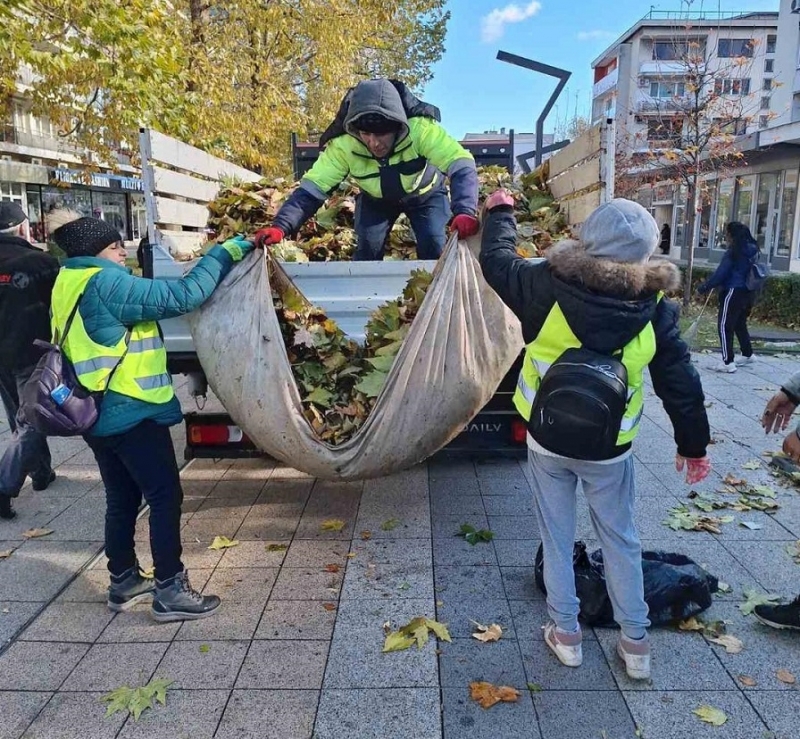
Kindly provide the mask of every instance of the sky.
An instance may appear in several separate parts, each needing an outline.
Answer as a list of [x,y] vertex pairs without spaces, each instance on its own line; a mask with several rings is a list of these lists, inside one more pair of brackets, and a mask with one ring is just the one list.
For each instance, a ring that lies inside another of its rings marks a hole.
[[654,3],[631,0],[449,0],[448,7],[451,13],[443,57],[433,68],[434,78],[425,88],[423,98],[441,108],[443,125],[454,137],[461,138],[467,133],[514,128],[516,132],[534,132],[536,121],[558,80],[496,60],[497,51],[501,50],[571,71],[572,77],[546,122],[545,132],[551,131],[556,120],[569,120],[576,112],[586,115],[591,111],[592,74],[591,63],[622,34],[653,9],[657,11],[703,10],[742,11],[778,11],[779,0],[690,0],[662,0]]

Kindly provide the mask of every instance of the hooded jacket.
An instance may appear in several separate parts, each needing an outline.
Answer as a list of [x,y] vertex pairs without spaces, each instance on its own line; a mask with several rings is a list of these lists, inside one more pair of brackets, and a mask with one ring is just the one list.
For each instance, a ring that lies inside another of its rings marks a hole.
[[546,262],[532,263],[516,254],[516,224],[510,206],[500,206],[489,213],[484,221],[480,262],[485,279],[520,320],[525,344],[536,338],[553,306],[558,303],[572,331],[584,346],[601,353],[613,353],[631,341],[649,323],[653,324],[656,340],[656,353],[649,367],[654,388],[672,422],[678,453],[687,458],[705,457],[710,434],[700,378],[691,363],[689,349],[680,337],[678,325],[679,308],[668,298],[658,299],[659,293],[676,289],[679,283],[678,268],[666,260],[654,259],[645,264],[615,262],[588,256],[579,242],[564,241],[548,250]]
[[700,293],[705,293],[712,289],[717,288],[724,292],[731,289],[747,289],[747,276],[758,253],[758,245],[753,241],[747,241],[739,252],[735,254],[735,247],[731,246],[727,248],[716,270],[698,289]]
[[[443,130],[437,121],[438,109],[420,101],[398,83],[385,79],[363,81],[345,96],[336,119],[323,136],[320,144],[325,146],[318,159],[275,216],[272,224],[287,233],[293,233],[320,208],[332,190],[349,178],[368,196],[398,204],[401,208],[411,198],[425,195],[441,186],[445,174],[450,180],[452,214],[477,214],[478,183],[476,167],[472,155]],[[358,137],[356,125],[359,117],[374,112],[398,123],[400,127],[392,152],[382,160],[376,159]]]
[[24,369],[36,364],[42,353],[32,345],[36,339],[51,341],[49,310],[52,290],[59,271],[59,264],[56,258],[31,245],[25,239],[0,233],[0,367],[12,370]]

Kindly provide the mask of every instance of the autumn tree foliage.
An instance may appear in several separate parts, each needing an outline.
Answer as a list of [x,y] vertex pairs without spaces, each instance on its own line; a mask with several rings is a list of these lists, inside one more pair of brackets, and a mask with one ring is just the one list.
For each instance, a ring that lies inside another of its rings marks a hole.
[[432,65],[442,56],[448,15],[442,0],[205,0],[7,0],[0,7],[0,110],[20,96],[19,72],[29,70],[22,94],[35,116],[48,116],[61,133],[109,161],[120,148],[135,151],[139,125],[150,126],[247,166],[273,173],[288,169],[290,132],[305,136],[322,130],[333,116],[344,92],[361,78],[377,75],[395,76],[417,89],[430,78]]

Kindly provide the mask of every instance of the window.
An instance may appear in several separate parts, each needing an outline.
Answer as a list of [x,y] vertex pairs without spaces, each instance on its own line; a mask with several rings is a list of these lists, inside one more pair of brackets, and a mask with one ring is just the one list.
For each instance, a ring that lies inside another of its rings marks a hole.
[[753,57],[755,43],[752,39],[720,39],[718,45],[718,56],[721,58],[726,58]]
[[652,120],[648,121],[647,140],[652,141],[667,142],[673,146],[680,146],[683,126],[682,121],[669,118],[662,120]]
[[661,61],[679,61],[686,58],[691,54],[702,53],[703,49],[703,45],[698,41],[682,40],[670,40],[668,41],[655,41],[653,45],[653,59]]
[[738,190],[736,198],[736,203],[733,220],[743,223],[750,228],[752,224],[751,215],[753,200],[753,190],[755,177],[751,174],[738,179]]
[[4,182],[0,181],[0,201],[8,201],[17,202],[21,204],[23,200],[23,185],[19,183],[9,182]]
[[735,179],[733,178],[725,178],[719,184],[717,198],[716,215],[713,242],[712,246],[716,249],[726,249],[727,245],[725,239],[725,228],[731,219]]
[[765,91],[770,91],[773,89],[772,86],[773,79],[771,78],[766,78],[763,80],[763,84],[762,89]]
[[771,100],[770,96],[763,96],[761,99],[761,106],[760,106],[762,110],[768,110],[770,107]]
[[774,73],[774,59],[765,59],[764,69],[765,73],[770,74]]
[[785,175],[784,186],[781,199],[781,209],[778,233],[778,240],[776,252],[779,256],[789,256],[794,230],[794,224],[795,208],[797,196],[798,174],[797,170],[786,170]]
[[744,96],[750,94],[750,84],[751,82],[749,78],[729,78],[725,79],[719,79],[715,80],[715,95],[739,95]]
[[771,34],[767,35],[766,52],[768,54],[774,54],[776,51],[777,35]]
[[770,117],[767,115],[763,115],[759,116],[759,128],[762,129],[767,128],[769,123]]
[[725,135],[745,135],[747,131],[747,121],[743,119],[731,119],[729,120],[718,118],[713,121],[719,128],[719,133]]
[[681,97],[685,96],[685,82],[675,82],[655,81],[650,83],[650,97],[657,98],[662,98]]

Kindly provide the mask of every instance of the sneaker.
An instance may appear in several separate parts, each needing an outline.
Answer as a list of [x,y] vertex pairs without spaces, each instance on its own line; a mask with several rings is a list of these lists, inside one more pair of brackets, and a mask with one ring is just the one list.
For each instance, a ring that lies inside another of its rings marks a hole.
[[744,356],[736,360],[735,359],[735,364],[739,366],[745,366],[753,364],[756,360],[756,356],[754,354],[746,357]]
[[0,494],[0,519],[10,520],[14,519],[17,515],[13,508],[10,497],[6,495]]
[[155,585],[154,580],[143,577],[138,564],[118,576],[111,575],[111,583],[108,590],[107,604],[109,609],[115,612],[123,612],[128,610],[138,603],[152,597],[155,591]]
[[789,604],[777,605],[763,605],[757,606],[754,610],[754,615],[760,622],[777,629],[783,629],[800,630],[800,595]]
[[649,679],[651,674],[650,659],[650,647],[649,640],[647,636],[640,640],[636,640],[630,639],[623,634],[621,634],[617,643],[617,654],[624,661],[627,673],[630,678],[636,680],[642,680]]
[[48,476],[44,478],[32,478],[32,487],[34,491],[39,492],[46,490],[56,479],[56,475],[55,471],[51,470]]
[[582,635],[580,629],[574,634],[564,632],[557,628],[556,624],[550,620],[544,627],[544,638],[546,643],[562,664],[569,667],[579,667],[582,663]]
[[735,362],[727,364],[721,361],[715,364],[710,368],[714,371],[722,373],[735,373],[737,370],[737,366]]
[[151,612],[154,619],[159,623],[200,619],[212,615],[219,607],[221,603],[220,598],[214,595],[205,596],[194,590],[190,584],[187,572],[184,570],[165,582],[156,581],[156,589]]

